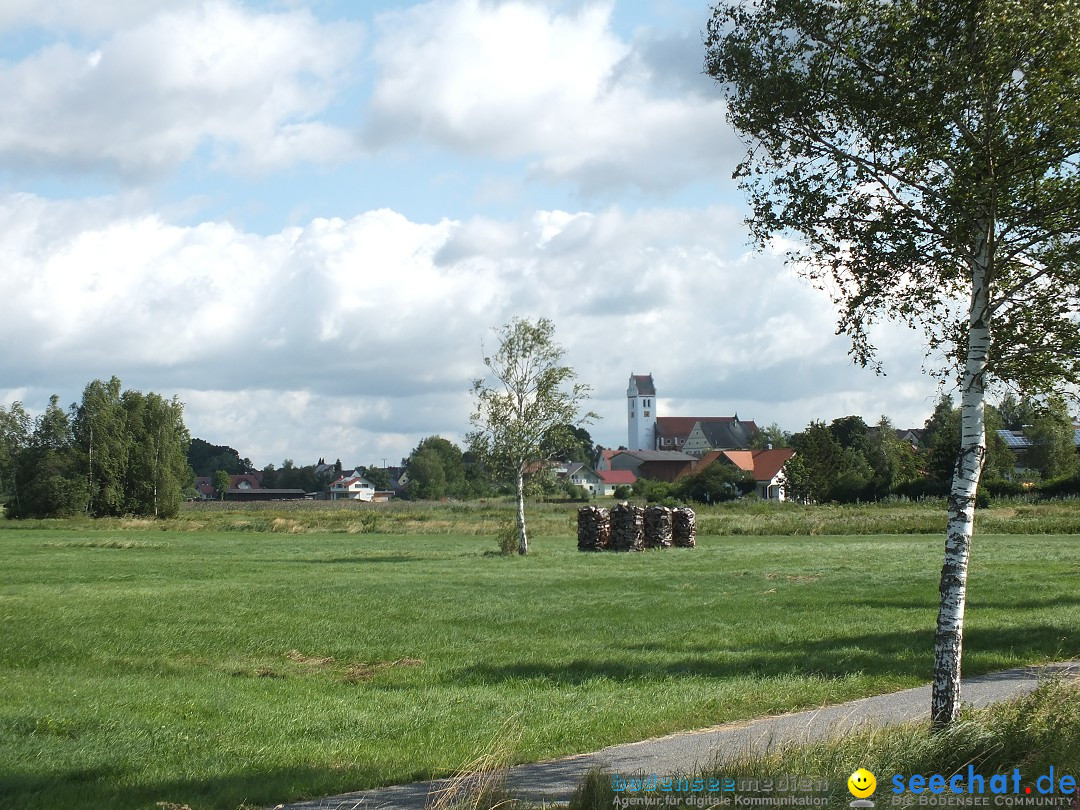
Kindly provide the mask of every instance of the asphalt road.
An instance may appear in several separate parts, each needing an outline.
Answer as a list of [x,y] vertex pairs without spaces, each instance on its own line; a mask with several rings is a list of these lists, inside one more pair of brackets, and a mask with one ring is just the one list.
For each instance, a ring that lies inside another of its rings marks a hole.
[[[615,773],[671,775],[692,773],[728,757],[765,751],[778,744],[803,742],[841,734],[862,727],[928,719],[931,687],[927,686],[802,712],[678,734],[636,743],[613,746],[593,753],[512,767],[506,779],[511,794],[545,802],[567,801],[584,775],[597,768]],[[275,810],[422,810],[439,790],[446,787],[446,779],[362,791],[278,806]],[[1005,671],[963,680],[962,691],[964,703],[979,707],[1020,696],[1034,689],[1041,680],[1057,675],[1073,678],[1080,677],[1080,662],[1074,661]]]

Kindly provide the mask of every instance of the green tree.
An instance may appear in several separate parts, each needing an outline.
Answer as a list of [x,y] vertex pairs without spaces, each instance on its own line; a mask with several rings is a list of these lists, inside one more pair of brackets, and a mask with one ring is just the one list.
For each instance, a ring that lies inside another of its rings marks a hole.
[[229,472],[223,469],[219,469],[214,472],[212,476],[212,484],[219,500],[224,500],[225,495],[231,486],[231,477]]
[[924,331],[930,350],[954,359],[961,395],[961,446],[951,489],[935,650],[932,721],[936,730],[952,722],[960,706],[960,668],[966,585],[977,490],[987,449],[984,392],[992,377],[1038,393],[1080,376],[1080,205],[1080,175],[1077,171],[1080,115],[1080,2],[1076,0],[946,2],[942,0],[763,0],[753,3],[720,2],[708,24],[706,71],[727,87],[729,120],[750,144],[746,158],[735,173],[751,198],[753,234],[764,245],[779,233],[802,237],[790,257],[813,281],[834,291],[841,329],[851,337],[856,361],[875,362],[869,329],[877,319],[897,317]]
[[382,468],[372,466],[358,468],[365,478],[372,483],[376,490],[384,491],[393,489],[393,485],[390,477],[387,471]]
[[566,462],[577,462],[592,465],[595,445],[589,431],[583,427],[570,425],[559,425],[545,441],[545,451],[550,458]]
[[298,489],[306,492],[316,492],[327,488],[330,481],[321,480],[315,471],[315,465],[308,465],[300,467],[296,466],[293,460],[286,458],[276,473],[274,487],[284,489]]
[[80,461],[80,469],[86,477],[89,495],[87,506],[88,513],[95,516],[115,516],[124,514],[128,505],[126,495],[126,472],[130,454],[132,437],[127,421],[127,414],[123,406],[121,381],[114,375],[107,383],[97,379],[86,385],[73,424],[74,437]]
[[751,436],[749,443],[750,449],[784,448],[791,447],[791,434],[781,429],[778,424],[774,422],[768,426],[759,430]]
[[674,494],[676,498],[710,504],[733,500],[755,490],[755,481],[751,474],[730,463],[718,460],[699,472],[681,479],[674,487]]
[[[949,492],[950,484],[955,474],[962,438],[961,409],[955,406],[951,397],[943,395],[939,400],[932,415],[925,424],[924,445],[924,457],[926,469],[926,491],[931,494],[943,495]],[[1011,476],[1015,463],[1013,454],[996,433],[1001,424],[999,414],[992,408],[987,408],[984,415],[986,426],[986,453],[979,485],[1005,480]]]
[[499,345],[496,352],[484,355],[484,363],[493,382],[481,377],[473,381],[475,408],[471,421],[474,429],[469,435],[470,450],[493,476],[513,481],[517,495],[518,554],[527,554],[528,546],[524,506],[525,475],[531,465],[541,464],[550,458],[544,448],[558,443],[559,426],[579,426],[597,418],[595,413],[580,411],[590,392],[590,386],[577,382],[574,370],[562,364],[564,350],[554,341],[554,325],[546,317],[534,321],[516,318],[497,331]]
[[468,497],[469,491],[463,454],[461,449],[454,443],[440,436],[430,436],[420,441],[410,455],[407,467],[409,479],[407,489],[410,497],[417,499],[440,499],[445,497],[460,498]]
[[804,502],[819,503],[828,502],[833,499],[837,480],[844,463],[844,449],[830,429],[822,421],[812,421],[804,431],[793,435],[792,443],[797,455],[785,466],[789,493],[793,499]]
[[646,501],[652,503],[663,501],[668,498],[673,496],[674,485],[670,483],[653,479],[641,478],[637,478],[631,486],[632,493],[637,496],[645,498]]
[[447,483],[442,461],[437,452],[431,449],[421,449],[410,457],[408,468],[408,479],[407,490],[410,498],[421,500],[436,500],[446,497]]
[[28,446],[32,427],[32,421],[20,402],[16,401],[7,408],[0,407],[0,495],[14,503],[14,512],[18,511],[19,495],[16,478],[17,465],[22,454]]
[[872,499],[875,495],[873,484],[874,472],[869,460],[870,448],[870,431],[862,417],[854,415],[834,419],[828,428],[843,449],[839,458],[830,494],[831,499],[840,502],[855,502],[861,500]]
[[211,476],[215,470],[224,470],[230,474],[243,474],[255,471],[249,458],[240,458],[239,452],[232,447],[212,444],[198,437],[191,439],[188,454],[188,461],[196,476]]
[[1021,431],[1033,424],[1037,410],[1037,404],[1028,396],[1018,396],[1011,392],[1007,392],[998,403],[997,408],[1001,416],[1004,430]]
[[273,489],[278,488],[278,471],[273,463],[268,463],[262,470],[261,484],[262,488]]
[[59,406],[57,396],[53,395],[44,413],[35,420],[33,430],[16,461],[15,482],[18,492],[16,508],[7,510],[10,517],[61,517],[84,512],[88,499],[88,488],[85,478],[77,472],[78,462],[69,414]]
[[190,437],[183,420],[183,404],[175,397],[168,401],[154,392],[144,395],[136,390],[130,389],[122,394],[121,400],[127,416],[127,425],[130,438],[125,490],[127,501],[127,512],[156,517],[171,517],[177,513],[185,491],[192,485],[193,473],[186,459]]
[[1028,466],[1038,470],[1043,479],[1065,478],[1076,474],[1078,466],[1073,420],[1063,396],[1050,396],[1043,406],[1035,410],[1031,427],[1026,434],[1033,444],[1026,454]]
[[866,457],[873,471],[872,489],[874,497],[879,499],[891,494],[898,494],[916,483],[922,476],[919,458],[911,444],[899,438],[889,419],[883,415],[874,429],[868,434]]

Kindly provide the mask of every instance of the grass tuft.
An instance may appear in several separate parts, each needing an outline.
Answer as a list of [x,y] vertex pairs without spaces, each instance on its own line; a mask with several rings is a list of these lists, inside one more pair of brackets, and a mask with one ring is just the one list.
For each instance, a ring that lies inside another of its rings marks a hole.
[[46,548],[85,548],[108,549],[160,549],[169,547],[169,543],[159,543],[130,540],[93,540],[58,542],[47,542],[41,545]]
[[497,810],[513,804],[506,788],[506,780],[513,757],[513,750],[521,735],[521,730],[517,723],[519,718],[515,716],[508,719],[488,744],[485,751],[459,770],[436,789],[428,799],[425,810]]

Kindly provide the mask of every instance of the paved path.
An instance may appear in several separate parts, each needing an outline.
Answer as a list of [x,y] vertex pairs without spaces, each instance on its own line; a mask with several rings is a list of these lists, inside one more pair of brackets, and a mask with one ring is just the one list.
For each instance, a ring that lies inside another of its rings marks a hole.
[[[804,742],[847,732],[862,725],[887,725],[928,718],[931,688],[927,686],[802,712],[678,734],[652,740],[609,747],[597,752],[511,768],[506,782],[513,795],[540,800],[566,802],[585,773],[597,768],[628,775],[647,774],[667,775],[690,774],[723,758],[750,752],[760,752],[780,743]],[[445,779],[364,791],[278,806],[281,810],[423,810],[429,796],[446,784]],[[963,680],[963,702],[978,707],[1020,696],[1034,689],[1040,680],[1055,675],[1080,678],[1080,660],[1005,671]]]

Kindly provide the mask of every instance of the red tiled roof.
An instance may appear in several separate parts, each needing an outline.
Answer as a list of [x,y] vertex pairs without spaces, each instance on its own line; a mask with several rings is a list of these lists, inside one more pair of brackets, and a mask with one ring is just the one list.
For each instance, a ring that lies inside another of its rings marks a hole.
[[713,451],[704,455],[697,469],[700,472],[721,457],[735,466],[753,475],[755,481],[763,482],[772,480],[780,471],[786,462],[796,454],[792,448],[777,448],[773,449]]
[[364,478],[359,476],[354,476],[347,479],[343,477],[331,483],[331,488],[342,489],[346,489],[356,482],[362,482],[370,485],[370,482]]
[[[673,438],[677,437],[685,440],[693,430],[696,424],[700,422],[703,426],[712,423],[726,424],[736,421],[736,417],[679,417],[669,416],[667,417],[657,417],[656,422],[657,434],[662,437]],[[749,433],[754,433],[758,431],[758,426],[751,420],[737,420],[746,428]]]
[[754,473],[756,479],[756,461],[754,453],[758,451],[744,450],[727,450],[718,452],[736,466],[747,472]]
[[636,476],[631,470],[604,470],[596,473],[605,484],[616,485],[632,485],[636,480]]
[[795,455],[795,450],[791,448],[777,448],[753,451],[754,455],[754,475],[756,481],[769,481],[778,474],[786,462]]

